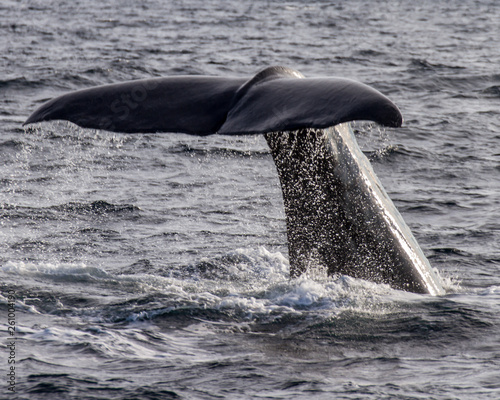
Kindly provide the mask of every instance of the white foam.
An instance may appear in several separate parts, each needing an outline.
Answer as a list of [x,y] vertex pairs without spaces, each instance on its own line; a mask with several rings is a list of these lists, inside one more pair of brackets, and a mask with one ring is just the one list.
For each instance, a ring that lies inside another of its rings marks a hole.
[[[271,252],[264,248],[254,249],[237,249],[232,254],[246,257],[234,257],[236,263],[230,272],[231,278],[207,279],[198,277],[197,279],[166,277],[149,274],[121,275],[107,272],[101,268],[78,264],[8,262],[0,268],[4,274],[32,277],[39,288],[45,283],[46,289],[55,295],[54,312],[58,310],[72,311],[75,315],[96,322],[107,320],[125,320],[130,323],[151,320],[175,310],[217,310],[233,316],[237,322],[267,319],[282,315],[315,315],[328,318],[346,310],[355,310],[378,313],[392,312],[395,302],[413,299],[412,294],[400,293],[384,285],[380,285],[346,276],[336,277],[304,275],[296,279],[289,279],[289,263],[280,252]],[[67,299],[74,293],[79,297],[86,296],[93,299],[93,307],[71,303],[62,297],[59,302],[57,291],[61,291]],[[119,303],[121,299],[132,299],[129,304],[113,308],[114,301]],[[152,297],[145,303],[134,303],[134,298]],[[109,303],[113,309],[106,311],[106,317],[102,316],[102,310]],[[54,282],[59,282],[63,276],[63,285],[54,286]],[[32,312],[40,312],[34,306],[30,305]]]
[[98,278],[111,277],[108,273],[102,269],[95,267],[89,267],[82,263],[75,264],[63,263],[40,263],[38,264],[20,261],[8,261],[5,265],[0,266],[0,270],[5,272],[18,274],[19,275],[31,275],[35,273],[46,275],[86,275]]

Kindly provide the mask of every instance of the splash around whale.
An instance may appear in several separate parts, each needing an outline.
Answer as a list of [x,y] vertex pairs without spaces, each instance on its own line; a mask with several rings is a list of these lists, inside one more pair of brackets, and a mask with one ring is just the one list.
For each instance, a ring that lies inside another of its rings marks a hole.
[[280,179],[286,216],[291,277],[296,277],[312,268],[325,267],[329,274],[343,274],[388,285],[400,290],[437,295],[445,293],[439,276],[431,267],[411,232],[381,185],[370,164],[359,148],[348,122],[356,120],[369,120],[385,126],[398,127],[403,123],[401,113],[391,101],[373,88],[351,80],[335,78],[305,78],[298,71],[278,66],[265,69],[249,79],[202,76],[179,76],[133,81],[84,89],[59,96],[43,104],[27,119],[26,124],[52,120],[68,120],[82,127],[127,133],[176,132],[196,135],[225,134],[230,135],[263,134],[270,148]]

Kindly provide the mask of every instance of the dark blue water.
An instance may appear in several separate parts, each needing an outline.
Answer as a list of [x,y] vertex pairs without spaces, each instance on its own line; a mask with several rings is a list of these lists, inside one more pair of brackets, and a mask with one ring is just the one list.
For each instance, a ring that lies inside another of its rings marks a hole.
[[[1,398],[24,399],[292,399],[500,399],[500,52],[498,47],[500,6],[496,1],[274,2],[160,1],[6,1],[0,5],[0,274],[3,337]],[[20,125],[44,100],[71,90],[131,79],[186,74],[248,77],[269,65],[287,65],[309,76],[342,76],[375,86],[399,106],[405,118],[404,128],[382,130],[366,124],[357,125],[359,143],[432,264],[446,283],[446,296],[432,297],[405,293],[345,276],[332,278],[317,276],[289,280],[284,212],[278,178],[263,137],[192,137],[176,134],[127,135],[82,129],[67,123],[49,123],[23,130]],[[14,340],[16,394],[8,391],[9,343]],[[15,297],[15,336],[9,336],[9,292]]]

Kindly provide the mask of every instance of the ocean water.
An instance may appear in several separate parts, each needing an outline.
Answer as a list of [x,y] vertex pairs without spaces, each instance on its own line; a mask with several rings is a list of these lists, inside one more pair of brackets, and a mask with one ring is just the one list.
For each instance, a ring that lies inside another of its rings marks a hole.
[[[0,399],[500,399],[500,104],[500,3],[491,0],[441,1],[212,1],[6,1],[0,4],[0,297],[2,340]],[[84,129],[60,121],[22,129],[22,122],[45,100],[72,90],[133,79],[184,74],[249,77],[269,65],[286,65],[308,76],[339,76],[358,80],[379,89],[398,105],[406,121],[401,129],[384,129],[368,124],[355,124],[359,143],[432,264],[446,283],[446,296],[434,297],[407,293],[348,277],[306,276],[290,281],[284,212],[277,173],[263,137],[190,136],[178,134],[129,135]]]

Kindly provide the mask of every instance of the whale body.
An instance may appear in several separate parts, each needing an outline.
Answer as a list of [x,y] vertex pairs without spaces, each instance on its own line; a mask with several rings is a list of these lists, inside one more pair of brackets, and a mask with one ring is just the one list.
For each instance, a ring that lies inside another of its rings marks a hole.
[[250,79],[201,76],[181,76],[140,80],[95,87],[68,93],[50,100],[41,106],[26,120],[25,124],[54,120],[68,120],[82,127],[127,133],[176,132],[198,135],[223,134],[229,135],[264,134],[280,177],[286,216],[291,277],[298,276],[312,268],[326,268],[329,274],[343,274],[389,285],[395,289],[437,295],[444,293],[439,276],[432,268],[406,224],[380,183],[367,159],[359,148],[348,122],[358,120],[369,120],[384,126],[399,127],[402,123],[401,113],[389,99],[373,88],[352,80],[336,78],[305,78],[297,71],[284,67],[268,67]]

